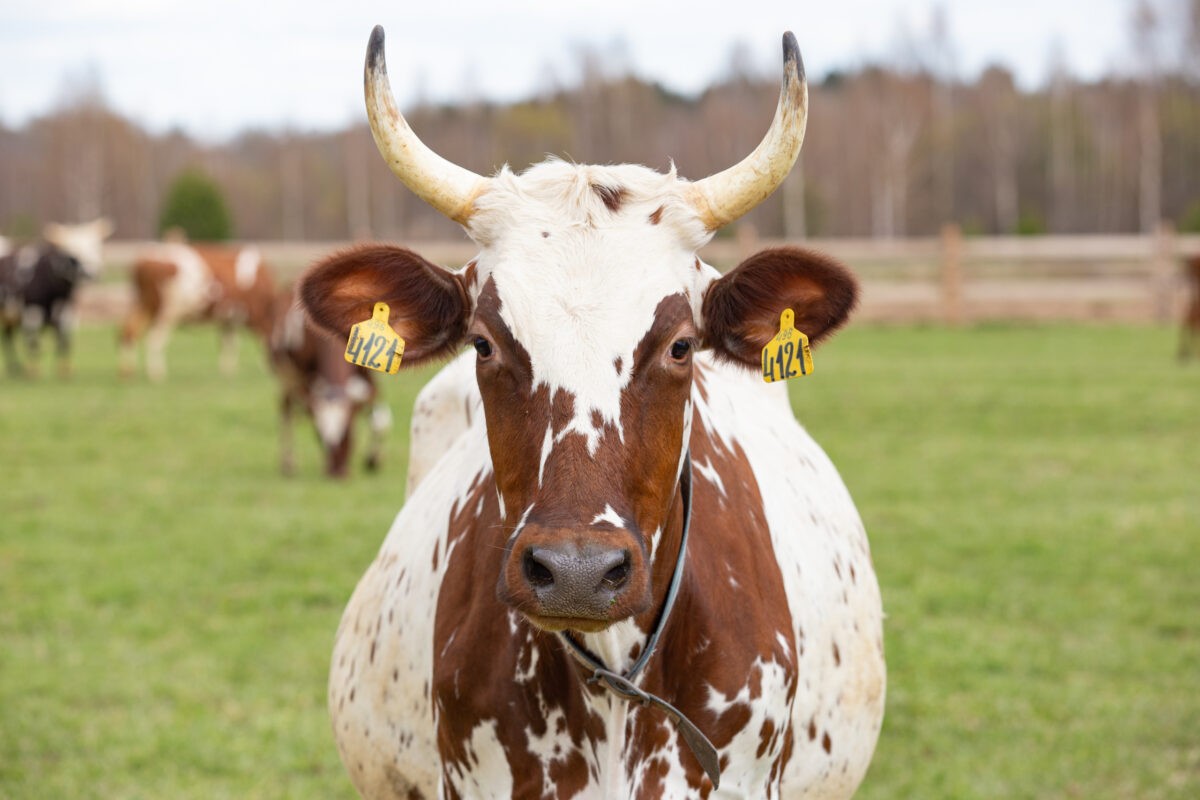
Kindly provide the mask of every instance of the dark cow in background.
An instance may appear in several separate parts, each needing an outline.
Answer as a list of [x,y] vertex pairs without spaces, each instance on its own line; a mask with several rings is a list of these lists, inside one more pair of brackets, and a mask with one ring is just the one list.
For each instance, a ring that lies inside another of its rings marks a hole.
[[177,242],[165,242],[143,252],[131,271],[134,299],[121,331],[121,374],[130,377],[136,370],[138,341],[146,331],[146,373],[153,380],[163,380],[167,375],[166,347],[171,332],[177,325],[187,322],[214,321],[222,328],[220,367],[224,374],[232,374],[236,368],[238,329],[245,326],[267,342],[272,327],[275,290],[272,274],[256,248],[191,245]]
[[1181,361],[1185,361],[1200,354],[1200,254],[1186,260],[1184,264],[1185,280],[1189,295],[1181,326],[1178,356]]
[[[760,359],[787,309],[815,345],[843,324],[856,301],[856,282],[846,268],[819,253],[792,247],[762,251],[723,276],[696,255],[717,230],[748,212],[782,183],[800,153],[808,96],[795,38],[784,36],[784,83],[774,121],[760,145],[739,164],[695,182],[635,165],[598,166],[551,161],[485,178],[447,161],[420,142],[391,99],[378,27],[368,48],[365,83],[371,128],[388,165],[416,195],[462,226],[480,249],[475,260],[452,272],[404,248],[364,244],[317,264],[300,286],[312,322],[343,338],[382,301],[390,305],[390,324],[405,341],[404,365],[415,366],[470,348],[432,381],[414,410],[422,423],[438,419],[440,458],[417,463],[422,474],[346,608],[334,644],[328,700],[340,755],[359,793],[365,798],[545,798],[549,800],[850,797],[868,768],[883,718],[885,687],[881,602],[865,531],[848,491],[828,457],[796,421],[784,384],[763,382]],[[414,451],[432,452],[422,430],[414,418]]]
[[[12,249],[6,242],[0,249],[0,324],[2,328],[8,373],[37,372],[41,333],[48,327],[55,331],[60,374],[68,375],[75,294],[82,280],[97,277],[102,266],[102,242],[112,233],[112,224],[105,218],[81,225],[48,224],[44,229],[42,242]],[[23,371],[14,342],[14,334],[19,327],[23,332],[29,356],[29,365]]]
[[347,474],[352,445],[354,423],[360,413],[367,413],[370,437],[365,465],[371,472],[379,467],[384,435],[391,425],[390,409],[379,397],[374,378],[369,370],[351,364],[344,359],[345,343],[313,329],[291,291],[279,296],[269,344],[270,363],[280,383],[280,459],[282,473],[290,476],[295,470],[293,439],[294,418],[298,407],[312,419],[325,459],[325,473],[332,477],[343,477]]

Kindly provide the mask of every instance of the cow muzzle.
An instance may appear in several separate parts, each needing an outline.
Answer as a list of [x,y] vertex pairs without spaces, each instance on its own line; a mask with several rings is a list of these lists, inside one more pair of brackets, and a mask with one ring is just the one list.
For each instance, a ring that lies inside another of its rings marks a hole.
[[537,626],[548,631],[569,630],[594,632],[642,611],[650,604],[649,578],[641,548],[633,536],[625,531],[605,531],[602,536],[581,537],[573,532],[527,526],[515,542],[497,587],[500,599],[523,613]]

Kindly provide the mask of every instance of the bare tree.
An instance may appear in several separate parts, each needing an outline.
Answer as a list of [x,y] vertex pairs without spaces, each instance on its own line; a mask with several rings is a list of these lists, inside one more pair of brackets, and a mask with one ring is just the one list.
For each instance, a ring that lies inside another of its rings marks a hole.
[[1048,182],[1050,229],[1057,232],[1066,232],[1074,223],[1071,212],[1074,205],[1074,180],[1072,134],[1072,86],[1061,44],[1055,43],[1052,47],[1049,61],[1050,71],[1048,85],[1050,105],[1049,112],[1049,132],[1050,136]]
[[1159,27],[1158,13],[1148,0],[1136,0],[1132,18],[1133,43],[1139,74],[1138,121],[1139,143],[1139,207],[1140,227],[1143,233],[1153,232],[1162,218],[1161,206],[1162,184],[1162,147],[1158,103],[1159,77],[1158,39]]

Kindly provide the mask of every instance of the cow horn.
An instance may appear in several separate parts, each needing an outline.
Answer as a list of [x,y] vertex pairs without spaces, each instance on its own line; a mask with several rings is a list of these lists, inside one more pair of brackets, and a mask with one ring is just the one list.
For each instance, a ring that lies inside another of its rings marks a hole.
[[427,147],[413,132],[395,104],[387,74],[384,52],[384,30],[378,24],[373,30],[369,41],[364,69],[364,89],[369,122],[377,147],[393,172],[405,185],[431,206],[455,222],[465,225],[472,214],[474,201],[489,185],[488,179],[448,161]]
[[713,231],[740,217],[758,205],[780,185],[795,163],[803,142],[806,125],[808,95],[803,63],[795,36],[789,31],[783,35],[784,74],[778,106],[773,122],[765,137],[751,154],[734,166],[696,182],[690,188],[690,201],[708,230]]

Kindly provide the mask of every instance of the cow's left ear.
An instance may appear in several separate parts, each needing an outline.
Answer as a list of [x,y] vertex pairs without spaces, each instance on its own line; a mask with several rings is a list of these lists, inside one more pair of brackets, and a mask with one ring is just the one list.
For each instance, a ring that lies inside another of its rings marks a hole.
[[449,357],[459,347],[465,334],[470,306],[466,290],[458,276],[429,262],[410,250],[388,245],[362,245],[334,254],[312,267],[300,282],[300,300],[310,319],[320,328],[338,337],[346,338],[354,324],[371,319],[375,303],[386,302],[390,308],[389,324],[405,341],[403,366],[413,366],[428,360]]
[[795,313],[795,329],[802,331],[813,345],[828,336],[844,323],[857,302],[858,284],[850,271],[831,257],[798,247],[766,249],[750,257],[733,270],[712,283],[705,294],[702,307],[704,332],[703,343],[719,357],[755,368],[760,366],[762,349],[779,330],[781,313],[790,307]]

